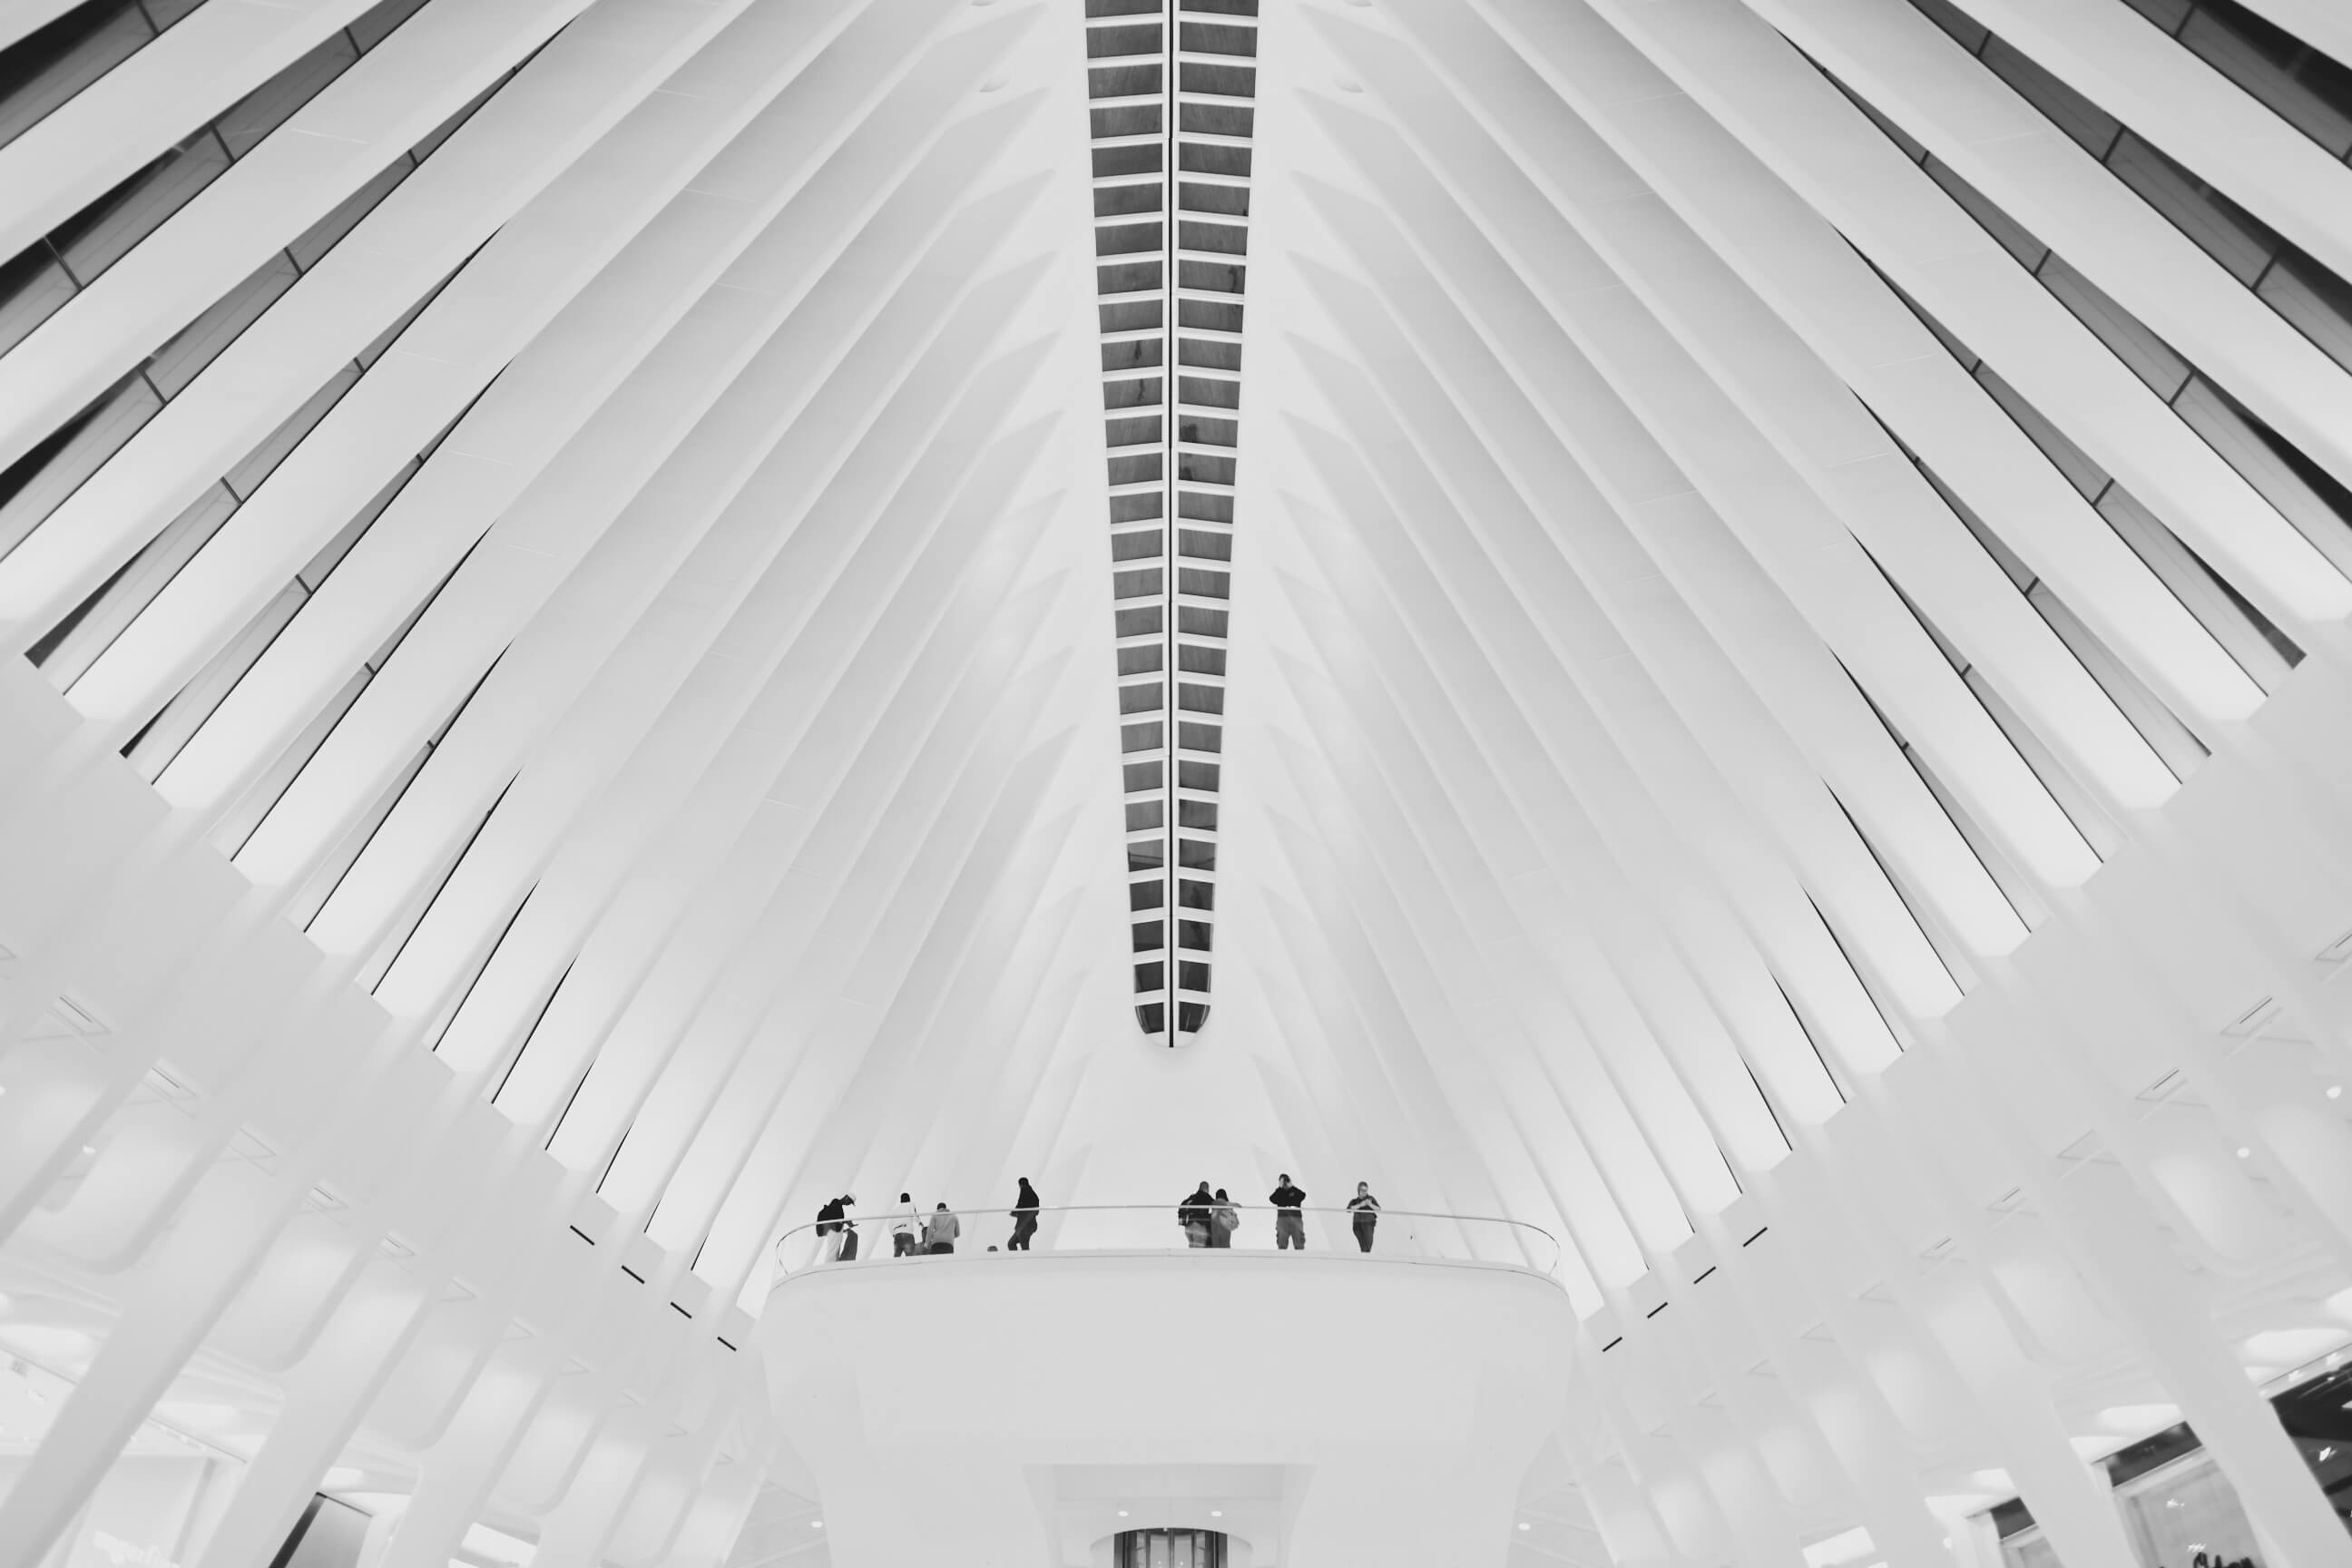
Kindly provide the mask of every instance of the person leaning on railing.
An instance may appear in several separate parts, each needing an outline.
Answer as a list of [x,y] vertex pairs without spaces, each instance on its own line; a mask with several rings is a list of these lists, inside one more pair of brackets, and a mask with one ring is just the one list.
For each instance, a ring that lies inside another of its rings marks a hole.
[[1306,1238],[1301,1208],[1307,1196],[1305,1191],[1295,1185],[1288,1173],[1284,1173],[1268,1200],[1276,1208],[1275,1237],[1277,1249],[1305,1249]]
[[924,1252],[933,1255],[953,1254],[955,1247],[954,1244],[960,1234],[960,1223],[956,1215],[949,1211],[948,1206],[941,1201],[926,1222]]
[[921,1219],[909,1193],[902,1193],[898,1201],[899,1207],[893,1212],[888,1226],[892,1240],[894,1257],[911,1256],[920,1250]]
[[1215,1248],[1231,1248],[1233,1235],[1237,1231],[1240,1222],[1239,1208],[1230,1201],[1226,1189],[1219,1187],[1214,1194],[1215,1203],[1211,1212],[1209,1247]]

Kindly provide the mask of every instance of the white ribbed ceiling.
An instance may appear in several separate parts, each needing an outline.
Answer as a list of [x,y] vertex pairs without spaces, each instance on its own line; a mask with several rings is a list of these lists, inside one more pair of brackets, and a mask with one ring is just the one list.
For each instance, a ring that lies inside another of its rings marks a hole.
[[[1952,1518],[2021,1490],[2071,1568],[2124,1568],[2123,1538],[2071,1456],[2116,1407],[2186,1414],[2296,1568],[2352,1556],[2257,1399],[2252,1333],[2336,1325],[2352,1258],[2346,942],[2351,931],[2352,26],[2328,0],[19,0],[0,14],[0,1289],[86,1334],[87,1381],[0,1510],[0,1545],[45,1542],[198,1353],[281,1415],[196,1568],[263,1560],[345,1446],[423,1499],[397,1562],[443,1562],[474,1520],[540,1535],[542,1563],[721,1563],[740,1527],[801,1529],[759,1412],[719,1395],[780,1232],[841,1191],[994,1202],[1025,1172],[1055,1200],[1171,1201],[1202,1172],[1536,1222],[1563,1238],[1587,1383],[1513,1563],[1760,1563],[1860,1523],[1888,1562],[1938,1563]],[[497,1376],[544,1392],[569,1364],[594,1391],[484,1415]],[[355,1356],[383,1363],[367,1386],[305,1383]]]

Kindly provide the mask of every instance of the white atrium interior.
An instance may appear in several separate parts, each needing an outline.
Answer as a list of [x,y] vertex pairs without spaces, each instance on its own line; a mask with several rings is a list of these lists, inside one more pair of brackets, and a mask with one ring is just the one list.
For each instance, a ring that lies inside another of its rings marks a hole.
[[0,0],[0,1568],[2352,1568],[2352,26],[2347,0]]

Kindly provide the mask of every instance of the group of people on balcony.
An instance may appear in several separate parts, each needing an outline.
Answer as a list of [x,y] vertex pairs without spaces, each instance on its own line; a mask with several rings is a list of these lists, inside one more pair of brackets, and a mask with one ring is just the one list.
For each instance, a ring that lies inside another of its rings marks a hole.
[[[894,1257],[953,1254],[961,1230],[961,1218],[941,1201],[928,1215],[920,1211],[908,1193],[900,1193],[898,1206],[886,1217]],[[818,1262],[856,1260],[859,1253],[856,1223],[847,1212],[857,1201],[853,1194],[829,1200],[817,1212],[814,1232],[818,1241]],[[1029,1179],[1023,1176],[1013,1209],[1013,1229],[1004,1247],[1007,1251],[1028,1251],[1036,1230],[1040,1201]]]
[[[953,1254],[961,1230],[961,1219],[942,1201],[929,1214],[922,1213],[908,1193],[903,1193],[886,1220],[894,1257]],[[1228,1248],[1242,1222],[1242,1210],[1222,1187],[1212,1190],[1205,1180],[1177,1206],[1176,1217],[1190,1247]],[[817,1212],[815,1227],[819,1263],[856,1259],[859,1243],[856,1223],[848,1213],[857,1201],[853,1194],[828,1200]],[[1274,1212],[1276,1250],[1305,1250],[1307,1243],[1303,1212],[1307,1194],[1285,1172],[1266,1201]],[[1022,1177],[1010,1212],[1014,1225],[1003,1250],[1029,1251],[1037,1230],[1041,1201],[1029,1178]],[[1346,1205],[1360,1252],[1371,1252],[1381,1207],[1364,1182],[1358,1182],[1356,1194]]]
[[[1212,1192],[1205,1178],[1178,1206],[1177,1218],[1192,1248],[1229,1248],[1242,1221],[1242,1210],[1222,1187]],[[1275,1237],[1276,1250],[1305,1250],[1307,1245],[1303,1209],[1307,1194],[1284,1172],[1266,1202],[1275,1209]],[[1355,1239],[1363,1254],[1372,1251],[1381,1205],[1369,1192],[1369,1183],[1358,1182],[1356,1195],[1346,1205]]]

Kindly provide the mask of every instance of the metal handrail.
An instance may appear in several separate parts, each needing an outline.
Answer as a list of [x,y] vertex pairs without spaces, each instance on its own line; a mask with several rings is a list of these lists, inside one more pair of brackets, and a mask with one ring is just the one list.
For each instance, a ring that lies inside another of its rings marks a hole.
[[[1276,1226],[1268,1216],[1297,1214],[1311,1251],[1358,1256],[1356,1216],[1367,1212],[1373,1215],[1371,1257],[1499,1266],[1555,1277],[1563,1255],[1558,1240],[1539,1226],[1499,1216],[1392,1208],[1361,1211],[1329,1205],[1303,1205],[1297,1209],[1235,1202],[1201,1205],[1165,1202],[1147,1205],[1045,1205],[1029,1211],[1007,1205],[952,1206],[946,1211],[961,1223],[952,1255],[965,1258],[1010,1247],[1017,1216],[1031,1214],[1037,1221],[1026,1249],[1060,1252],[1276,1251]],[[891,1239],[894,1226],[909,1218],[904,1209],[860,1210],[845,1216],[859,1242],[855,1259],[839,1258],[832,1222],[810,1222],[783,1232],[776,1241],[777,1282],[816,1268],[921,1260],[940,1256],[925,1250],[929,1222],[938,1211],[917,1205],[913,1214],[917,1240],[913,1254],[898,1254]],[[1185,1236],[1177,1211],[1192,1206],[1234,1209],[1243,1222],[1219,1244],[1196,1246]]]

